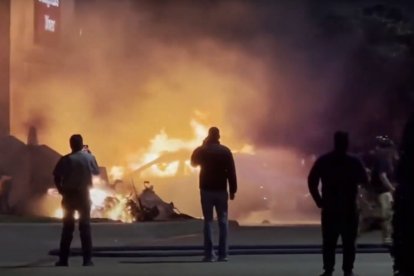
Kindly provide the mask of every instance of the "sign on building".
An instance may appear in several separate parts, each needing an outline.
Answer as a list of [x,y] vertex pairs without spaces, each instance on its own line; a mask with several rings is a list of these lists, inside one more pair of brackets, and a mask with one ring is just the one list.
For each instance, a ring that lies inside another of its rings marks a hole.
[[60,38],[61,20],[61,13],[60,9],[62,0],[34,0],[34,37],[35,43],[48,46],[56,46],[59,42]]

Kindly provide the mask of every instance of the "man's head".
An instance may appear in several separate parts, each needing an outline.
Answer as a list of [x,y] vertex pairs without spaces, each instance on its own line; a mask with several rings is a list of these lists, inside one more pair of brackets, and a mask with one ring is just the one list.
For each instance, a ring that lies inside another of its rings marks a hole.
[[388,136],[384,135],[382,136],[378,136],[375,138],[376,146],[377,150],[378,148],[383,149],[392,148],[394,144],[394,143]]
[[79,151],[83,149],[83,139],[81,135],[79,134],[75,134],[70,137],[70,146],[73,152]]
[[334,135],[334,147],[335,151],[341,153],[345,153],[348,151],[349,143],[349,136],[347,132],[341,131],[337,131]]
[[220,132],[218,128],[216,127],[211,127],[208,132],[208,136],[209,140],[216,141],[218,141],[220,138]]

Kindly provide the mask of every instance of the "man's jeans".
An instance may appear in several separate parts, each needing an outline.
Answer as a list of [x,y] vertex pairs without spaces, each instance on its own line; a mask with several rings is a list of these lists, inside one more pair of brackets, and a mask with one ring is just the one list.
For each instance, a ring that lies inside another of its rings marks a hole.
[[77,210],[79,214],[79,229],[81,241],[83,258],[84,263],[90,262],[92,255],[92,241],[90,225],[90,206],[89,193],[85,193],[83,196],[80,192],[79,194],[69,194],[63,195],[62,206],[64,210],[63,227],[61,236],[59,260],[64,263],[67,263],[70,253],[70,246],[73,238],[73,234],[75,227],[75,220],[74,215]]
[[393,196],[391,192],[384,192],[386,193],[382,193],[378,196],[378,200],[380,205],[381,210],[382,226],[382,232],[383,242],[386,243],[391,243],[392,239],[391,237],[392,235],[392,230],[393,204]]
[[213,211],[215,207],[218,219],[219,231],[219,248],[218,252],[219,258],[223,258],[227,257],[228,251],[227,237],[228,229],[228,193],[225,191],[211,191],[201,190],[201,201],[202,209],[204,220],[204,254],[206,258],[212,258],[215,256],[214,251],[212,237],[212,233]]

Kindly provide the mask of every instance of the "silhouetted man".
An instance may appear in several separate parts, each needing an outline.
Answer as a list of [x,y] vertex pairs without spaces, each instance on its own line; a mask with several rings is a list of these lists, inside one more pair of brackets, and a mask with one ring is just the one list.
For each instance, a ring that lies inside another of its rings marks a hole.
[[70,154],[63,156],[58,162],[53,172],[56,186],[63,199],[62,206],[64,211],[63,224],[63,228],[61,238],[59,260],[55,266],[68,266],[68,259],[70,251],[70,247],[75,226],[74,212],[78,210],[79,216],[79,228],[82,246],[83,258],[83,266],[93,266],[91,258],[92,252],[92,243],[90,225],[90,202],[89,189],[92,184],[92,175],[99,175],[99,169],[96,161],[93,155],[83,149],[83,140],[81,135],[75,134],[70,137],[70,146],[72,150]]
[[404,131],[401,146],[401,156],[396,173],[397,184],[395,195],[393,226],[394,230],[393,235],[394,275],[403,276],[410,276],[414,275],[414,262],[412,257],[414,249],[414,114],[413,114],[407,124]]
[[[237,181],[234,160],[230,149],[220,144],[219,140],[220,136],[219,129],[213,126],[209,131],[208,135],[203,144],[194,151],[191,157],[192,166],[201,166],[200,177],[200,184],[201,203],[204,220],[204,261],[210,262],[215,260],[215,255],[213,247],[212,234],[213,208],[215,208],[217,213],[219,229],[219,240],[218,261],[227,261],[228,249],[227,239],[228,229],[228,198],[234,200],[237,189]],[[227,182],[229,185],[230,196],[227,190]]]
[[[361,162],[356,158],[351,156],[347,153],[349,144],[348,134],[344,132],[336,132],[334,138],[334,142],[335,146],[333,151],[317,159],[310,172],[308,182],[310,192],[317,206],[322,209],[322,216],[321,220],[322,226],[323,248],[323,263],[324,273],[320,276],[329,276],[333,275],[335,263],[335,252],[339,235],[342,239],[343,249],[343,267],[344,275],[349,276],[353,275],[353,266],[355,258],[357,230],[358,226],[357,197],[358,185],[367,183],[367,176],[364,168]],[[320,180],[322,184],[321,195],[318,188]]]

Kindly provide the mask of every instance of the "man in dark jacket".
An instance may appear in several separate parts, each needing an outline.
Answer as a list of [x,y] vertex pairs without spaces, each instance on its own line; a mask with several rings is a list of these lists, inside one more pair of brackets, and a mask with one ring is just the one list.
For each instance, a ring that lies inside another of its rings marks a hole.
[[59,192],[62,196],[62,206],[64,211],[63,224],[63,228],[61,238],[59,260],[55,266],[68,266],[68,260],[75,224],[74,212],[78,210],[79,216],[79,228],[82,246],[83,256],[83,266],[93,266],[91,258],[92,250],[92,243],[90,225],[90,201],[89,190],[92,185],[92,175],[99,175],[99,168],[93,155],[83,149],[83,140],[81,135],[75,133],[70,139],[71,153],[62,157],[58,162],[53,172],[56,186]]
[[397,185],[395,193],[395,199],[393,223],[393,243],[394,265],[394,275],[403,276],[414,275],[414,264],[412,256],[414,245],[414,168],[414,115],[413,113],[405,128],[401,143],[401,157],[397,169],[396,176],[398,185]]
[[[219,129],[213,126],[209,131],[208,135],[203,144],[194,151],[191,157],[192,166],[201,166],[200,177],[200,183],[201,203],[204,220],[204,261],[215,261],[212,238],[212,233],[213,209],[215,208],[217,213],[219,228],[219,242],[218,261],[227,261],[228,249],[227,241],[228,225],[228,199],[233,200],[237,191],[237,182],[235,166],[233,156],[230,149],[220,144],[219,140],[220,136]],[[229,195],[227,189],[227,182],[229,185]]]
[[[349,276],[353,275],[353,266],[355,258],[356,242],[358,224],[357,201],[358,184],[365,184],[368,182],[366,173],[362,164],[357,158],[350,156],[347,152],[349,143],[348,134],[343,132],[337,132],[334,137],[335,143],[335,147],[333,151],[321,157],[316,161],[309,174],[308,183],[310,192],[317,206],[322,209],[323,260],[324,270],[323,276],[329,276],[333,275],[335,263],[335,253],[338,237],[341,236],[343,247],[343,270],[345,276]],[[321,195],[318,188],[320,180],[322,183],[322,193]]]

